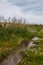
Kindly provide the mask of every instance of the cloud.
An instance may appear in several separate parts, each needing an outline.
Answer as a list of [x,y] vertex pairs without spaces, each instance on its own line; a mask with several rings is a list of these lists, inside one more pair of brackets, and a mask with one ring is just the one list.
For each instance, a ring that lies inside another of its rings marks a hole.
[[0,0],[0,14],[3,14],[6,18],[9,17],[13,17],[14,16],[18,18],[23,17],[21,18],[26,18],[28,23],[32,23],[43,24],[43,0]]
[[8,0],[4,0],[0,1],[0,14],[2,14],[6,17],[10,17],[17,16],[17,17],[22,16],[22,13],[19,7],[17,6],[15,6],[8,2],[5,2]]

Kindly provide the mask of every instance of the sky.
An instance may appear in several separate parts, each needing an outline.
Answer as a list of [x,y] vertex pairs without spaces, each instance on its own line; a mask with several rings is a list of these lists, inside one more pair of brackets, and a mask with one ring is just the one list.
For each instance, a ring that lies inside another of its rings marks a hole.
[[11,17],[12,18],[13,17],[26,19],[27,21],[27,23],[38,24],[43,24],[43,0],[0,0],[0,15],[5,17],[6,18]]

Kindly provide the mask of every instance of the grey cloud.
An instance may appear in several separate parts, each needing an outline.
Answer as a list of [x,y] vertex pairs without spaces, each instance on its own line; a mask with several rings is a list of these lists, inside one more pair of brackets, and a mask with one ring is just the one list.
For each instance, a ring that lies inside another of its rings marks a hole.
[[39,11],[43,10],[43,0],[7,0],[7,1],[12,3],[12,4],[17,6],[19,7],[23,7],[25,8],[21,10],[25,12],[28,11],[37,11],[41,10]]
[[[14,16],[15,15],[16,16],[18,15],[20,17],[20,16],[29,19],[30,23],[32,22],[32,23],[37,23],[37,22],[43,23],[43,0],[5,0],[6,2],[5,3],[1,3],[0,10],[2,13],[3,9],[5,10],[4,12],[7,11],[8,14],[7,14],[9,16],[10,15],[10,16]],[[1,8],[2,8],[2,11],[1,11]],[[4,0],[1,1],[3,2]],[[6,3],[7,3],[7,6]],[[2,7],[2,6],[4,6]],[[6,9],[8,9],[6,10]],[[17,13],[15,14],[15,13]],[[10,4],[9,3],[10,3]],[[5,4],[5,5],[4,4]],[[9,5],[8,4],[9,4]],[[5,6],[6,5],[6,6]],[[10,13],[10,14],[9,14]],[[6,15],[6,14],[5,14]],[[13,14],[14,14],[14,15]],[[42,22],[41,22],[42,21]]]
[[25,6],[33,4],[39,2],[36,0],[7,0],[7,2],[10,2],[14,5],[21,6]]

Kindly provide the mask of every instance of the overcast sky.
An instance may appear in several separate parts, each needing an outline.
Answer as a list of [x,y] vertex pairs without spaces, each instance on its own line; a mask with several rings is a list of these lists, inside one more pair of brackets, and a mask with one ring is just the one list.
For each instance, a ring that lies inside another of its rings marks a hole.
[[6,18],[10,17],[14,17],[14,16],[18,18],[26,18],[28,21],[28,23],[32,23],[43,24],[43,0],[0,0],[0,15],[2,15]]

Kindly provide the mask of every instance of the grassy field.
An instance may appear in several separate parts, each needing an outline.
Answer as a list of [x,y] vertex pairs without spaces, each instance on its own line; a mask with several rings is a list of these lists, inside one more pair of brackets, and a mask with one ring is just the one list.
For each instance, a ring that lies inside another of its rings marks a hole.
[[36,46],[35,47],[31,47],[29,50],[22,52],[21,51],[21,55],[23,56],[23,58],[19,64],[17,65],[43,65],[43,38],[42,40],[40,39],[36,41],[35,40]]
[[32,25],[24,24],[26,25],[22,24],[8,23],[0,23],[0,57],[4,56],[8,54],[14,50],[18,49],[21,45],[22,43],[22,41],[30,41],[34,36],[38,36],[40,38],[36,41],[35,42],[36,46],[29,49],[29,50],[22,52],[21,51],[21,56],[22,54],[23,58],[19,64],[17,65],[43,65],[43,26],[41,25]]

